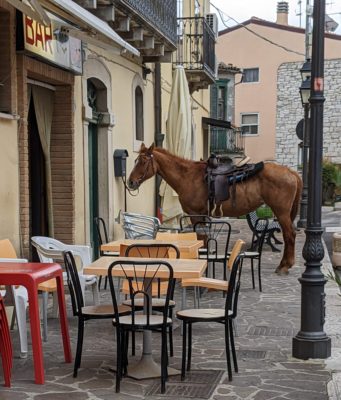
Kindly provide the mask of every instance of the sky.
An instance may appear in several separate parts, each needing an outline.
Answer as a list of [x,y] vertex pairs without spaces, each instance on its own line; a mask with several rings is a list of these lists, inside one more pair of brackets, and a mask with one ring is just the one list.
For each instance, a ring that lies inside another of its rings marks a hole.
[[[242,22],[247,20],[253,16],[261,18],[272,22],[276,22],[276,12],[278,0],[214,0],[210,0],[212,4],[217,7],[227,15],[224,16],[226,25],[229,27],[237,24],[232,20],[227,17],[231,17],[237,21]],[[305,28],[305,11],[307,0],[288,0],[289,6],[289,25],[300,26],[300,16],[299,18],[300,8],[299,3],[301,3],[302,12],[301,23],[301,27]],[[341,34],[341,0],[326,0],[326,13],[330,15],[339,25],[335,33]],[[223,29],[226,27],[219,18],[219,30]],[[211,8],[211,12],[217,12],[212,6]],[[309,0],[309,4],[313,4],[314,0]]]

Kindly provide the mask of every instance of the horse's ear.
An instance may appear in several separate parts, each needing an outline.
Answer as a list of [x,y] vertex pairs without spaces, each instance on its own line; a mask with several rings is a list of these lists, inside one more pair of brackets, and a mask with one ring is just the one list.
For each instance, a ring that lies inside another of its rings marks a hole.
[[146,147],[144,143],[142,143],[140,148],[140,152],[142,152],[146,150]]
[[153,151],[155,146],[153,142],[152,145],[149,147],[148,152],[149,153],[151,154]]

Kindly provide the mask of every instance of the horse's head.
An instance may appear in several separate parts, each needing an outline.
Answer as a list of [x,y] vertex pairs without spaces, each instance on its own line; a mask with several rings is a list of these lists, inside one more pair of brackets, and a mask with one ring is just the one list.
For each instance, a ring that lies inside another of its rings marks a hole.
[[155,161],[154,163],[153,157],[154,143],[148,148],[142,143],[137,159],[135,161],[135,165],[129,176],[128,181],[128,185],[130,189],[134,190],[138,189],[141,184],[146,180],[155,175],[156,171]]

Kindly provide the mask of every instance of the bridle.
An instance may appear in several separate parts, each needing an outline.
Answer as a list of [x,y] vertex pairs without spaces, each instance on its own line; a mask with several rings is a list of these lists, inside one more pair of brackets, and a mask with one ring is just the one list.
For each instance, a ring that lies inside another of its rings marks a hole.
[[[150,164],[152,167],[152,171],[154,172],[153,158],[153,154],[145,154],[146,158],[147,156],[147,161],[145,167],[145,169],[142,175],[138,178],[137,179],[138,184],[140,187],[140,185],[145,178],[146,177]],[[140,154],[135,161],[138,161],[141,156]]]
[[[125,183],[125,186],[128,191],[132,196],[136,196],[138,193],[138,192],[134,195],[132,192],[136,190],[139,191],[139,187],[142,182],[145,178],[147,174],[150,164],[154,173],[153,154],[145,154],[143,155],[147,157],[147,161],[145,167],[145,168],[142,174],[137,180],[138,185],[137,189],[131,190]],[[141,156],[141,154],[136,158],[135,162],[135,166],[139,160]]]

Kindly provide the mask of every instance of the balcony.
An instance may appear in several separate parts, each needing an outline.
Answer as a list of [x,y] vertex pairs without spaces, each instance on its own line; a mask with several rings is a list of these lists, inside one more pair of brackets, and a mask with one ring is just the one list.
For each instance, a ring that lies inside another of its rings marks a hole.
[[77,0],[79,4],[90,11],[98,17],[106,22],[125,40],[140,51],[143,58],[143,62],[172,62],[172,52],[176,49],[177,35],[177,5],[176,0],[163,0],[162,2],[158,0]]
[[184,66],[190,89],[191,92],[202,89],[206,89],[211,84],[215,82],[216,76],[215,36],[215,35],[204,17],[193,17],[189,18],[178,18],[177,23],[178,30],[177,41],[177,49],[175,57],[174,64],[179,64]]
[[241,133],[241,130],[238,128],[233,128],[229,129],[225,128],[210,128],[210,152],[218,155],[231,157],[236,156],[240,156],[244,155],[244,137]]

